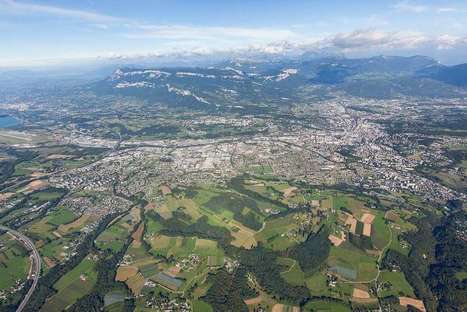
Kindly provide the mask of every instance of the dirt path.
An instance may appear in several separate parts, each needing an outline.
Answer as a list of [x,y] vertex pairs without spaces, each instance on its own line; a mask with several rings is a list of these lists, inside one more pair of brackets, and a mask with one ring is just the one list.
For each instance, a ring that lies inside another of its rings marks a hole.
[[298,262],[294,259],[290,259],[293,260],[293,264],[290,266],[288,270],[281,272],[280,273],[280,274],[284,274],[290,272],[297,263]]

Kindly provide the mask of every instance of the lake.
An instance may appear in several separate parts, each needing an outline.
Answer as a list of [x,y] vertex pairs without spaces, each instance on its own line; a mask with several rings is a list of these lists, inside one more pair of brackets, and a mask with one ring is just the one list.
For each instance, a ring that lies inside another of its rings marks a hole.
[[11,116],[0,116],[0,128],[7,128],[15,126],[19,124],[19,120]]

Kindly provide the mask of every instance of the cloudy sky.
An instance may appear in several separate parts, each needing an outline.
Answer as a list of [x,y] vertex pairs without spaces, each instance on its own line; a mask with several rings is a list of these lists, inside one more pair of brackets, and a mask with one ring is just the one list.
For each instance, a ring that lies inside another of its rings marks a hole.
[[363,56],[379,54],[394,55],[425,54],[439,59],[445,63],[467,62],[467,1],[455,0],[392,1],[380,0],[335,0],[169,0],[43,0],[0,0],[0,65],[7,66],[33,64],[38,61],[91,58],[118,55],[138,55],[192,51],[205,53],[246,49],[261,49],[267,52],[281,52],[284,48],[295,49],[325,50],[352,56]]

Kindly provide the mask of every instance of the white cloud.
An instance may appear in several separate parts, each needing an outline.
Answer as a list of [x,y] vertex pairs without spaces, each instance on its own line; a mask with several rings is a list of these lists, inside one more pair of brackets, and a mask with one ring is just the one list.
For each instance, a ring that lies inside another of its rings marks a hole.
[[56,16],[63,17],[73,18],[100,23],[111,23],[122,22],[126,20],[126,19],[103,14],[88,11],[72,9],[68,9],[54,6],[20,2],[12,0],[0,0],[0,9],[6,13],[19,14],[43,14]]
[[296,39],[300,36],[291,30],[285,29],[259,28],[235,27],[218,27],[174,25],[149,25],[140,24],[136,25],[127,25],[130,27],[137,27],[136,31],[126,34],[126,38],[139,39],[145,39],[149,38],[156,39],[183,40],[198,40],[202,41],[213,40],[238,40],[261,41],[266,41],[290,39]]
[[437,49],[442,50],[451,49],[457,46],[462,44],[467,43],[467,38],[463,37],[455,36],[447,34],[443,34],[445,35],[441,35],[436,38],[435,38],[434,42],[437,47]]
[[400,1],[391,7],[397,11],[403,12],[414,13],[423,13],[430,12],[443,14],[441,13],[448,13],[465,12],[465,11],[457,8],[451,7],[444,7],[418,4],[412,1]]
[[364,29],[345,33],[340,33],[316,40],[312,40],[307,43],[295,45],[289,43],[290,49],[295,49],[319,51],[329,51],[337,53],[354,53],[356,52],[365,54],[380,53],[391,53],[391,51],[411,51],[415,54],[432,49],[443,50],[462,48],[467,42],[467,37],[446,34],[440,35],[429,35],[419,32],[408,31],[400,32],[388,32]]
[[393,8],[399,11],[415,13],[420,13],[424,12],[428,10],[428,7],[423,5],[419,5],[408,1],[401,1],[392,6],[394,7]]
[[457,12],[458,10],[454,8],[450,7],[440,7],[435,10],[439,13],[444,13]]
[[429,41],[429,38],[424,34],[417,32],[385,32],[374,30],[359,30],[349,33],[340,33],[323,40],[322,44],[341,50],[346,51],[358,49],[372,48],[385,49],[403,48],[404,49],[413,48]]

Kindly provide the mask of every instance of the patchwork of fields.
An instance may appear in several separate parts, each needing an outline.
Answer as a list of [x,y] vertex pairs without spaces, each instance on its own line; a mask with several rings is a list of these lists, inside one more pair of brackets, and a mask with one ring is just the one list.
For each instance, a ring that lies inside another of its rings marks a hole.
[[[81,298],[96,291],[97,284],[98,264],[112,255],[121,255],[121,259],[111,267],[113,287],[105,292],[105,311],[120,311],[127,297],[135,298],[136,311],[146,311],[150,305],[160,306],[174,301],[191,306],[194,311],[214,311],[217,305],[211,298],[211,293],[221,291],[227,281],[215,288],[216,276],[227,274],[244,293],[239,304],[245,304],[250,311],[262,306],[272,311],[297,311],[299,307],[279,299],[284,288],[277,289],[274,285],[278,278],[287,287],[311,296],[327,299],[311,300],[303,307],[303,311],[350,311],[352,304],[372,304],[381,297],[398,296],[416,297],[402,272],[380,271],[381,259],[389,249],[407,253],[411,249],[401,238],[402,233],[416,229],[408,220],[410,215],[395,209],[384,211],[377,209],[373,200],[341,191],[311,188],[283,181],[277,181],[261,170],[262,177],[238,177],[225,187],[205,185],[189,188],[160,187],[157,199],[148,198],[144,205],[137,205],[112,219],[92,241],[93,251],[52,285],[55,291],[47,300],[41,311],[59,311],[69,308]],[[100,221],[91,214],[80,214],[67,207],[59,205],[23,228],[24,232],[35,241],[43,260],[45,273],[76,254],[76,242]],[[15,247],[9,246],[8,252],[0,252],[0,258],[6,278],[2,278],[1,289],[11,287],[17,279],[24,279],[28,268],[28,259]],[[38,203],[53,200],[63,195],[57,190],[40,190],[30,197]],[[274,281],[260,275],[262,263],[275,275]],[[248,254],[258,251],[266,256],[261,260],[256,259],[248,265]],[[17,170],[29,170],[32,163]],[[368,290],[376,285],[378,289],[376,293]],[[313,266],[304,265],[305,261],[311,261]],[[193,298],[187,301],[177,301],[188,297]],[[275,260],[269,263],[271,255]]]

